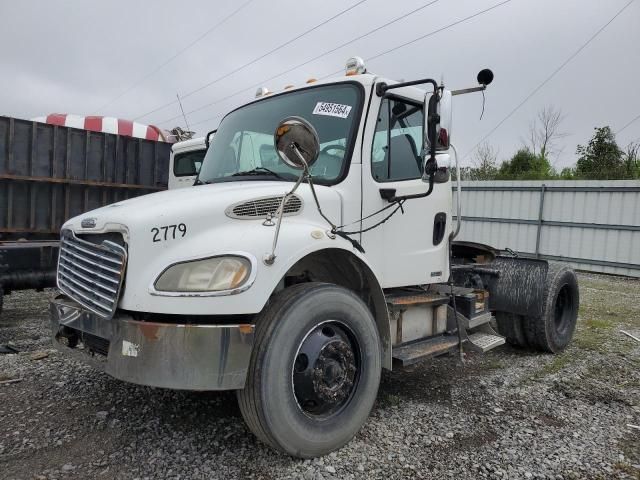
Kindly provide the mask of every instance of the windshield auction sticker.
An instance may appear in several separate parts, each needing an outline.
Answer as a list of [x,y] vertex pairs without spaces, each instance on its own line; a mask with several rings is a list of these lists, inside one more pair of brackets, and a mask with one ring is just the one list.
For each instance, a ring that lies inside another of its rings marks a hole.
[[327,102],[318,102],[315,107],[312,113],[315,115],[321,115],[337,117],[345,119],[347,118],[352,108],[351,106]]

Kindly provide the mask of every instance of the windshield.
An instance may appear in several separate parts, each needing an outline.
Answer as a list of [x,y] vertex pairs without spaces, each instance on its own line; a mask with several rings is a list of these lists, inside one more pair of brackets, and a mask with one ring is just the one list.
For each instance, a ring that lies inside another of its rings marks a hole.
[[293,115],[303,117],[316,128],[320,142],[320,154],[311,171],[314,181],[321,184],[334,184],[340,180],[350,158],[362,102],[361,88],[351,82],[315,87],[283,94],[247,105],[232,112],[223,119],[204,160],[199,177],[200,183],[210,183],[240,180],[261,179],[295,181],[301,172],[284,164],[277,154],[274,145],[274,135],[277,125],[285,118]]

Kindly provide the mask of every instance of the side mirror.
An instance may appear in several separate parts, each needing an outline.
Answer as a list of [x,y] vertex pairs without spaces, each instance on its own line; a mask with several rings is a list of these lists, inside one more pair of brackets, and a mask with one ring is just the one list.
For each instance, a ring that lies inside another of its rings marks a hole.
[[431,152],[431,144],[435,141],[436,151],[448,150],[450,145],[452,122],[452,95],[451,91],[442,89],[440,93],[440,99],[438,100],[433,93],[427,93],[425,97],[424,109],[425,115],[425,120],[424,139],[427,152]]
[[438,110],[440,121],[436,129],[436,150],[449,150],[450,145],[452,122],[452,95],[450,90],[443,90],[441,94]]
[[301,169],[310,167],[317,159],[320,150],[318,134],[313,126],[303,118],[294,116],[283,119],[277,127],[274,136],[274,144],[275,148],[283,162],[292,168]]

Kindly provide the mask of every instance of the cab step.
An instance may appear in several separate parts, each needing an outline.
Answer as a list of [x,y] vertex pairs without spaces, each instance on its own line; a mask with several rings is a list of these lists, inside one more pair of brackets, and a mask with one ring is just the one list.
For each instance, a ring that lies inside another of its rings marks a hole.
[[500,335],[482,332],[476,332],[468,335],[468,345],[473,349],[484,353],[498,346],[505,344],[505,338]]
[[443,335],[436,337],[430,338],[399,346],[393,349],[392,358],[403,366],[412,365],[424,359],[444,354],[457,347],[459,343],[458,335]]

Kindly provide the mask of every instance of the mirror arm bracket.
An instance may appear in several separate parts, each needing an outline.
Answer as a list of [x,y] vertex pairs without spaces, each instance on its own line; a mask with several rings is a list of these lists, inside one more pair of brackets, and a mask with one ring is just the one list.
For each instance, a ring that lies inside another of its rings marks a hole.
[[388,201],[390,203],[394,201],[393,199],[397,198],[396,195],[396,189],[392,188],[381,188],[379,191],[381,198]]
[[435,173],[437,169],[435,140],[435,127],[441,120],[436,108],[439,100],[438,96],[438,92],[441,88],[434,79],[428,78],[405,82],[390,85],[384,82],[376,84],[376,94],[381,97],[385,95],[387,91],[404,87],[425,84],[431,84],[433,88],[434,99],[429,104],[427,119],[427,123],[433,131],[430,140],[429,158],[426,162],[423,178],[429,182],[429,187],[427,191],[423,193],[403,196],[396,196],[392,189],[383,189],[380,191],[381,197],[390,203],[419,198],[423,198],[429,196],[433,191],[435,180]]
[[485,85],[480,85],[482,86],[468,88],[464,89],[452,90],[450,95],[454,96],[477,92],[478,92],[486,90],[487,86]]
[[277,217],[276,229],[274,235],[271,252],[263,257],[263,262],[268,266],[273,265],[276,258],[275,252],[277,244],[285,206],[290,197],[293,195],[302,182],[305,177],[309,175],[309,168],[307,162],[298,149],[297,145],[293,144],[291,146],[303,166],[303,170],[298,179],[291,190],[283,196],[279,206],[275,214]]
[[423,198],[429,196],[432,192],[434,187],[435,179],[433,174],[429,176],[429,187],[427,191],[423,193],[408,195],[399,196],[395,196],[395,189],[387,189],[389,190],[393,190],[393,196],[389,196],[389,192],[384,193],[388,196],[384,196],[381,189],[381,197],[385,199],[390,203],[399,202],[414,199]]
[[421,79],[412,81],[404,82],[396,83],[398,84],[389,85],[385,82],[383,82],[376,84],[376,94],[380,97],[384,96],[387,91],[390,90],[404,87],[425,84],[432,84],[435,92],[439,87],[436,81],[430,78],[426,79]]

